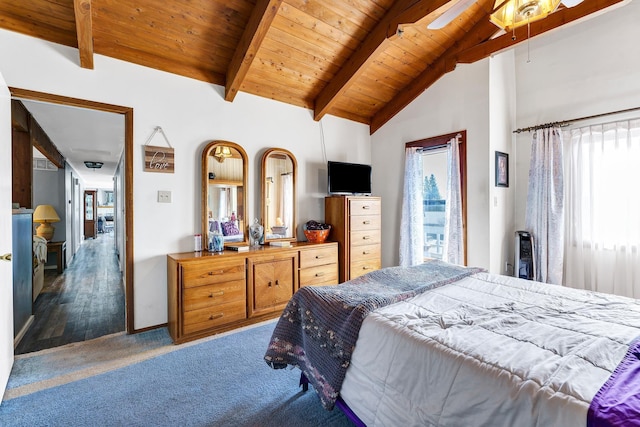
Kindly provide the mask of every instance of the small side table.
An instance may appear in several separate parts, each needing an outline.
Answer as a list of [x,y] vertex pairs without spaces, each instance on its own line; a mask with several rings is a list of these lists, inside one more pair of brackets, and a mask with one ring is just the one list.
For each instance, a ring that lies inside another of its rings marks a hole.
[[57,242],[47,242],[47,249],[48,253],[56,253],[57,257],[57,272],[62,273],[66,267],[66,241],[61,241]]

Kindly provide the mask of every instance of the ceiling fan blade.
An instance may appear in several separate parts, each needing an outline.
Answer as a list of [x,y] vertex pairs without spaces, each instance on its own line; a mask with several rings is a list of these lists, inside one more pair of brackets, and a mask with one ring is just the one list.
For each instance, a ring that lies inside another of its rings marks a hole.
[[581,3],[584,0],[563,0],[562,2],[567,8],[573,7]]
[[440,29],[444,27],[450,23],[455,19],[471,5],[477,0],[460,0],[454,5],[433,21],[427,26],[427,29],[432,30],[436,30]]

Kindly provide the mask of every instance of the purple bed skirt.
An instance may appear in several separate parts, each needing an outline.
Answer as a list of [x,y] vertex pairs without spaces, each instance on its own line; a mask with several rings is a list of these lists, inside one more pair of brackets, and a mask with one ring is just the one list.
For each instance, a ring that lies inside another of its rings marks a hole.
[[592,401],[588,411],[587,422],[587,427],[640,427],[640,338],[637,338],[630,346],[625,356],[610,377],[596,394]]
[[[366,424],[359,419],[359,418],[344,401],[341,397],[338,397],[335,404],[356,427],[366,427]],[[305,375],[301,372],[300,382],[300,386],[302,386],[304,391],[308,390],[309,381]]]

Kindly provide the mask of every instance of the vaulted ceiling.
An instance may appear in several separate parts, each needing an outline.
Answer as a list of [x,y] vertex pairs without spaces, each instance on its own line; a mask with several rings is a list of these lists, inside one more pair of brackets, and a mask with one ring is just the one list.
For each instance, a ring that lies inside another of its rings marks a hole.
[[[457,64],[474,62],[528,39],[526,25],[506,34],[488,20],[496,0],[478,0],[470,4],[458,17],[441,29],[431,30],[426,26],[456,4],[457,0],[68,0],[0,1],[0,27],[64,45],[78,48],[78,65],[84,68],[94,69],[94,55],[98,54],[224,86],[226,100],[232,103],[238,92],[244,92],[311,109],[316,120],[329,114],[367,124],[373,133]],[[623,0],[586,0],[570,9],[562,5],[545,19],[531,23],[530,33],[532,37],[595,13]]]

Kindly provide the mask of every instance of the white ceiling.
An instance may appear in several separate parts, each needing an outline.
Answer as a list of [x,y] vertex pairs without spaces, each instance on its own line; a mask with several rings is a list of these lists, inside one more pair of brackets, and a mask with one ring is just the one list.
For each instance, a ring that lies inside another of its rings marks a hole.
[[[86,188],[113,188],[113,177],[124,148],[125,124],[123,115],[95,110],[20,99],[69,164],[73,167],[83,180]],[[100,169],[89,169],[84,165],[84,161],[97,161],[105,163]],[[38,150],[34,150],[35,156]]]

